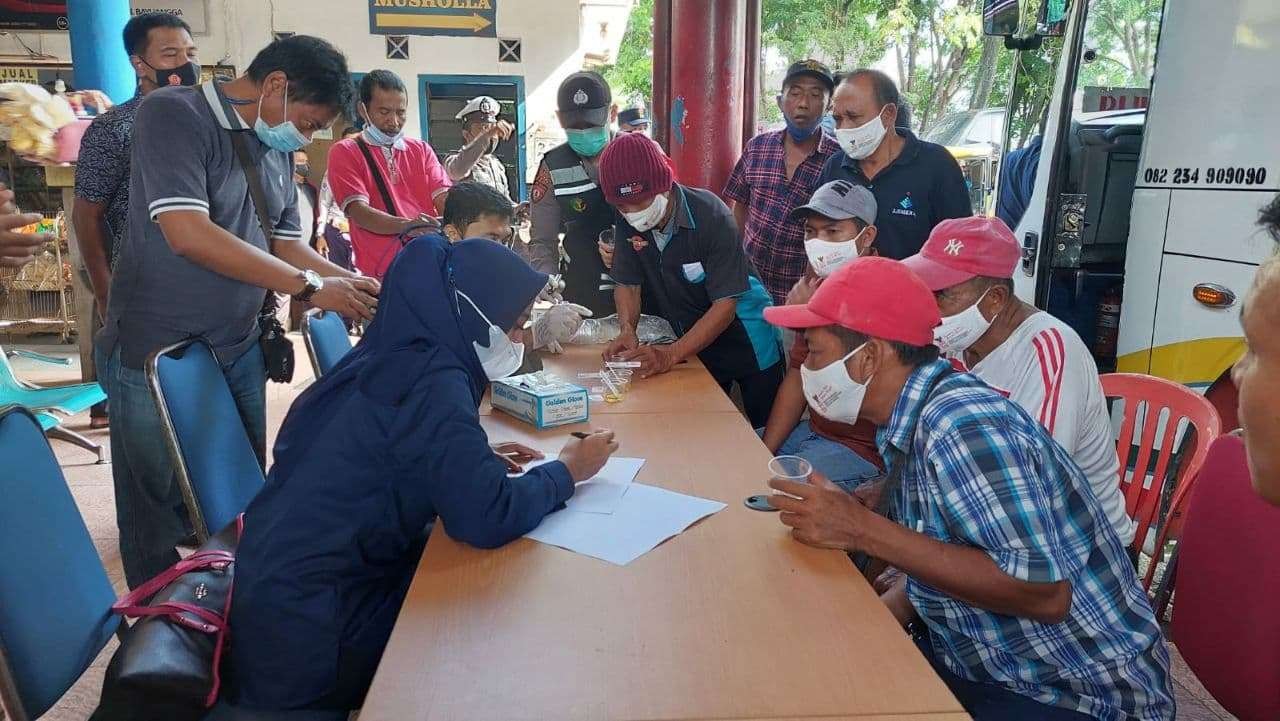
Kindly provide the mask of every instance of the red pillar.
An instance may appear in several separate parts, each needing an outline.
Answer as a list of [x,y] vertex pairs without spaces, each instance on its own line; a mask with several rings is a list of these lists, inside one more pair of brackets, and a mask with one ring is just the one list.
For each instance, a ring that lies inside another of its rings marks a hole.
[[747,0],[746,29],[746,39],[744,63],[744,94],[743,98],[744,112],[742,143],[743,147],[755,136],[760,92],[760,81],[759,74],[761,54],[760,30],[762,15],[762,0]]
[[672,41],[671,30],[671,8],[672,0],[654,0],[653,47],[652,90],[650,114],[652,119],[652,136],[666,152],[670,153],[669,127],[671,106],[670,99],[670,66]]
[[[682,183],[720,193],[740,154],[744,132],[744,94],[747,15],[747,0],[671,0],[669,45],[670,73],[667,138],[669,151]],[[655,82],[655,95],[660,84]]]

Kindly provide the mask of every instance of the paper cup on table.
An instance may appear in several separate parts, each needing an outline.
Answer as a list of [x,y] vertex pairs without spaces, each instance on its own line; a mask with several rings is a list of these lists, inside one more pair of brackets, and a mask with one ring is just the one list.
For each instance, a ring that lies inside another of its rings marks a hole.
[[[813,470],[812,465],[804,458],[792,455],[782,455],[772,458],[768,465],[771,478],[801,483],[808,483]],[[773,494],[794,497],[774,490]]]

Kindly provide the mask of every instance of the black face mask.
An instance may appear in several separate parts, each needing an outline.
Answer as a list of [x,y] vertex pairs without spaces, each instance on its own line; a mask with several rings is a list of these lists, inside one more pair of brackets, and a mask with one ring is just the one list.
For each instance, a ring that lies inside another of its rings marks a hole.
[[309,164],[302,164],[298,165],[295,165],[295,173],[302,178],[309,178],[311,173],[311,168]]
[[198,84],[201,70],[201,66],[197,63],[190,61],[185,64],[172,69],[158,69],[143,60],[143,64],[152,69],[155,74],[151,79],[158,87],[179,86],[193,86]]

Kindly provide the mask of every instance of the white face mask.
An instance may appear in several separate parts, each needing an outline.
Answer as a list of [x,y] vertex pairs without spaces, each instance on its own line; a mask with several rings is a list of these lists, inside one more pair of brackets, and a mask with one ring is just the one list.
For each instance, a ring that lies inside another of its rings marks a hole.
[[813,238],[805,240],[805,251],[811,266],[818,277],[825,278],[850,261],[860,256],[857,243],[865,232],[865,227],[855,238],[844,242],[834,242]]
[[870,156],[881,144],[888,131],[881,118],[883,107],[881,113],[863,125],[849,129],[836,128],[835,133],[837,141],[843,151],[851,158],[855,160],[861,160]]
[[954,315],[942,318],[941,325],[934,330],[935,343],[944,355],[957,355],[964,352],[986,333],[998,315],[989,320],[984,317],[978,307],[990,288],[973,305]]
[[489,342],[487,348],[473,341],[473,346],[488,380],[495,380],[507,377],[515,373],[523,364],[525,344],[513,342],[508,335],[490,321],[472,300],[464,293],[457,290],[457,294],[468,302],[488,325]]
[[667,209],[668,200],[665,194],[655,196],[652,203],[644,210],[628,213],[622,213],[632,228],[640,232],[646,232],[656,227],[664,215]]
[[818,370],[810,370],[805,364],[800,367],[803,393],[813,411],[830,420],[843,423],[852,424],[856,422],[871,378],[865,383],[859,384],[851,378],[845,366],[846,361],[867,345],[864,343],[842,358]]

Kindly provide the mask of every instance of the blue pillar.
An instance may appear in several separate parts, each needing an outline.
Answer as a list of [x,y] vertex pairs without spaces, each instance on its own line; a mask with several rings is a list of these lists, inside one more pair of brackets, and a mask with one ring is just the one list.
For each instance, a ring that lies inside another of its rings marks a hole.
[[76,89],[96,89],[105,92],[115,104],[121,103],[132,97],[136,89],[136,77],[122,42],[123,28],[131,17],[129,0],[68,0],[68,17],[75,84]]

